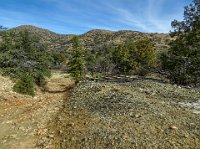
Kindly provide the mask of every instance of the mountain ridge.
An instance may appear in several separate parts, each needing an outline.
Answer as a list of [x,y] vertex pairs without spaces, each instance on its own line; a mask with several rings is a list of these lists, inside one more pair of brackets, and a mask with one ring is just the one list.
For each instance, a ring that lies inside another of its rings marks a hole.
[[[78,35],[83,44],[84,48],[92,48],[106,46],[104,45],[115,46],[124,43],[127,41],[134,41],[146,38],[152,40],[159,49],[168,46],[169,41],[173,40],[172,39],[169,35],[170,34],[160,33],[145,33],[137,31],[127,30],[123,30],[115,31],[99,29],[93,29],[85,33]],[[59,50],[63,51],[67,50],[72,47],[71,46],[71,38],[77,34],[59,34],[49,30],[30,25],[22,25],[17,27],[9,29],[9,30],[18,32],[20,31],[27,30],[39,37],[40,37],[42,42],[46,43],[48,46],[48,50],[55,51]]]
[[22,28],[20,29],[25,29],[25,28],[29,30],[30,29],[32,28],[35,29],[33,28],[38,29],[45,30],[53,33],[59,35],[82,35],[86,34],[90,32],[94,32],[98,31],[109,32],[115,33],[116,32],[135,32],[147,34],[163,34],[167,35],[170,33],[166,33],[150,32],[145,32],[134,30],[126,29],[128,30],[122,29],[124,30],[116,30],[100,29],[98,28],[89,30],[83,33],[79,34],[74,34],[76,33],[72,34],[64,33],[65,34],[54,32],[56,31],[51,31],[50,29],[46,29],[42,27],[38,27],[33,25],[19,25],[19,26],[7,29],[10,30],[14,29],[18,29]]

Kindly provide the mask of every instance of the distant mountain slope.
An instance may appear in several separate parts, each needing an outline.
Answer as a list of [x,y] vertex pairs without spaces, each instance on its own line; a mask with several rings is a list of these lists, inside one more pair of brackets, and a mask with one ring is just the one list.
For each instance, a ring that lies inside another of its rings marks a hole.
[[24,26],[20,26],[9,30],[15,30],[17,32],[24,31],[22,30],[27,30],[29,31],[40,38],[42,42],[46,43],[48,46],[49,50],[56,50],[65,49],[68,44],[69,40],[71,39],[72,35],[63,35],[55,33],[46,29],[39,28],[34,26],[28,25],[22,25]]
[[135,41],[141,39],[148,38],[152,40],[156,45],[156,46],[160,48],[160,47],[167,46],[167,45],[171,39],[169,35],[169,34],[150,33],[145,33],[134,31],[126,30],[116,31],[98,30],[92,30],[88,32],[82,35],[81,34],[81,39],[85,44],[86,46],[91,47],[102,46],[100,45],[106,44],[117,45],[123,43],[127,41]]
[[[97,30],[92,30],[88,32],[81,35],[80,34],[80,38],[83,43],[84,47],[89,48],[102,47],[100,46],[107,45],[117,45],[121,43],[123,43],[127,41],[134,41],[140,39],[147,38],[151,39],[155,43],[158,48],[165,47],[166,47],[169,41],[172,40],[168,34],[154,33],[144,33],[136,31],[124,30],[119,31],[99,30],[95,29]],[[14,28],[9,30],[14,30],[17,32],[27,29],[28,30],[34,34],[40,37],[42,42],[47,43],[49,50],[60,50],[64,51],[71,47],[70,39],[74,36],[72,35],[66,35],[58,34],[48,30],[29,25],[25,25]]]

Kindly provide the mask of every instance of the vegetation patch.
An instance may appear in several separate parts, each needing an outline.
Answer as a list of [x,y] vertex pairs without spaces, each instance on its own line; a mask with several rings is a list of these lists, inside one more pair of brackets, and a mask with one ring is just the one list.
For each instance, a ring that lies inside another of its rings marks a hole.
[[45,84],[45,79],[46,77],[50,77],[51,73],[50,71],[52,59],[50,54],[46,51],[46,46],[40,42],[39,38],[31,34],[28,30],[25,30],[21,32],[7,31],[1,32],[2,34],[2,42],[0,45],[0,63],[1,71],[5,74],[10,76],[18,80],[19,80],[15,86],[14,90],[20,93],[32,95],[34,95],[34,89],[33,84],[36,84],[40,86],[44,86]]

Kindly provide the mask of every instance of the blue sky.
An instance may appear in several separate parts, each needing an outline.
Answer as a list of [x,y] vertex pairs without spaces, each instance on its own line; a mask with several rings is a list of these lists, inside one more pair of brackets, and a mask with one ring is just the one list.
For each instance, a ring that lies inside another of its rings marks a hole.
[[0,5],[0,25],[2,25],[10,28],[15,27],[21,25],[34,25],[40,27],[45,28],[58,33],[67,34],[75,33],[76,34],[81,34],[88,31],[92,29],[122,30],[133,30],[145,32],[162,32],[167,33],[171,28],[171,21],[175,19],[182,20],[183,16],[183,11],[184,6],[189,4],[193,0],[1,0]]

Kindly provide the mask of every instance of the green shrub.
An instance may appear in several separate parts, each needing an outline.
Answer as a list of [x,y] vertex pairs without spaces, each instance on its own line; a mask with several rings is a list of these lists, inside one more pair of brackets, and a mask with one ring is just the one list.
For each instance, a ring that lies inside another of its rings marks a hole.
[[98,73],[102,73],[104,74],[111,73],[114,67],[112,60],[112,52],[113,48],[112,48],[108,45],[104,45],[100,47],[96,47],[91,50],[87,50],[85,54],[86,56],[85,61],[86,59],[86,63],[87,71],[89,71],[93,74]]
[[62,52],[64,51],[54,51],[53,53],[52,51],[53,65],[55,66],[59,66],[66,65],[67,60],[68,56],[67,58],[67,52],[66,51]]
[[30,95],[33,96],[35,95],[34,88],[33,78],[28,74],[23,74],[14,86],[13,88],[15,92],[22,94]]
[[135,42],[130,42],[123,45],[119,45],[113,52],[113,58],[112,56],[113,61],[116,66],[117,69],[122,73],[128,73],[131,71],[133,71],[139,74],[146,75],[145,73],[148,73],[151,67],[155,67],[154,66],[156,62],[156,50],[154,45],[151,41],[147,39],[142,39],[144,40],[139,40]]
[[38,74],[34,79],[34,81],[38,86],[43,87],[45,86],[47,82],[46,82],[45,78],[42,74]]

